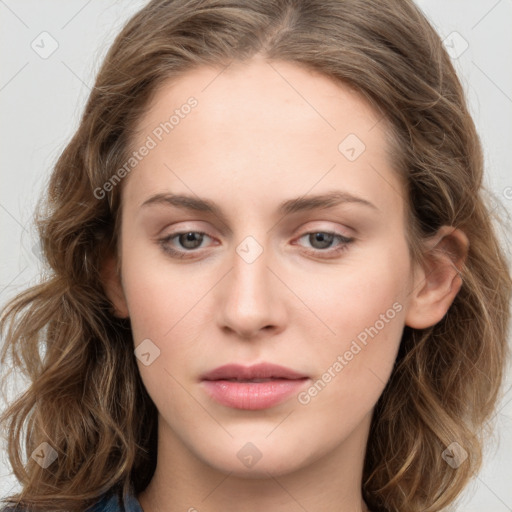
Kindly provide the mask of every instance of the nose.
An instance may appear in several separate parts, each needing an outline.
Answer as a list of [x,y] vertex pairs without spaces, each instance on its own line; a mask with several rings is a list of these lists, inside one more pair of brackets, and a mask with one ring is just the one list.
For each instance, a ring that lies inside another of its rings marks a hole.
[[283,295],[285,291],[282,283],[276,278],[274,269],[270,270],[268,266],[270,262],[269,251],[263,247],[263,252],[253,260],[242,252],[234,252],[232,269],[222,281],[222,286],[219,290],[218,315],[219,326],[226,332],[236,333],[240,337],[246,339],[259,337],[264,332],[278,333],[284,328],[286,315]]

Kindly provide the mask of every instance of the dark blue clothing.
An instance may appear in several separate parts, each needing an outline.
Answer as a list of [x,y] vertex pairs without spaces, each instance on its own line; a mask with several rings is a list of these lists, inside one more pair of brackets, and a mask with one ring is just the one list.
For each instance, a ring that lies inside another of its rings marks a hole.
[[[102,496],[102,497],[96,504],[89,508],[86,512],[121,512],[123,509],[120,504],[117,494],[107,493]],[[124,504],[124,512],[144,512],[134,494],[125,495]]]
[[[125,495],[124,503],[124,507],[122,507],[119,501],[117,493],[110,491],[101,496],[97,502],[92,506],[88,508],[85,512],[143,512],[142,508],[139,503],[134,494]],[[18,506],[7,506],[0,509],[0,512],[24,512],[25,509],[22,509]]]

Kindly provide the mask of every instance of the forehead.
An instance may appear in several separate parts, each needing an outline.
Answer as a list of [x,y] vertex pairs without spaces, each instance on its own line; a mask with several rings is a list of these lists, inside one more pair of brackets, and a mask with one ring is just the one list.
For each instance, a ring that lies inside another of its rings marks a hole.
[[[155,146],[128,179],[135,183],[130,189],[139,198],[144,193],[157,193],[162,186],[175,188],[205,196],[217,189],[254,197],[263,192],[266,197],[304,194],[314,186],[314,193],[342,185],[351,192],[361,192],[361,185],[381,206],[396,207],[401,186],[388,156],[387,121],[354,89],[318,73],[292,63],[255,60],[243,63],[233,63],[226,68],[200,67],[161,84],[153,96],[143,117],[139,120],[133,147],[138,148],[149,137],[155,140]],[[196,101],[194,108],[185,108],[191,97]]]
[[171,114],[193,96],[198,100],[200,107],[193,110],[190,117],[197,117],[199,112],[208,117],[212,125],[232,131],[231,121],[238,120],[245,123],[254,118],[253,129],[272,126],[275,130],[282,128],[296,132],[304,128],[306,122],[311,123],[309,131],[341,132],[347,128],[364,128],[368,131],[384,118],[374,109],[361,94],[348,84],[336,81],[325,75],[295,63],[255,58],[247,62],[233,62],[224,68],[202,66],[194,69],[177,78],[163,82],[158,86],[149,103],[146,114],[138,123],[139,131],[155,126],[162,121],[162,115]]

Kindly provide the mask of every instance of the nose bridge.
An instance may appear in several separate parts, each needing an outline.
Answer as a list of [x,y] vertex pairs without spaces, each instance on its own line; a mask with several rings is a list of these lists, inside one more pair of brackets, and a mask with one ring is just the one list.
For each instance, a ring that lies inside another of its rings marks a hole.
[[238,295],[245,299],[257,298],[266,291],[264,290],[268,285],[268,270],[267,266],[268,254],[268,249],[264,250],[263,245],[258,242],[254,237],[250,236],[244,239],[236,248],[233,260],[233,287],[236,288]]
[[271,258],[270,250],[261,243],[253,236],[247,236],[236,246],[232,260],[232,269],[227,280],[223,304],[221,306],[221,322],[226,326],[244,336],[254,335],[259,329],[279,324],[277,303],[279,299],[276,296],[277,290],[270,271],[267,266]]
[[252,312],[253,316],[258,310],[262,312],[262,306],[270,301],[268,273],[269,273],[267,266],[269,253],[257,239],[252,236],[247,236],[235,249],[236,253],[233,258],[233,265],[232,280],[233,294],[237,299],[237,305],[240,313],[247,315]]

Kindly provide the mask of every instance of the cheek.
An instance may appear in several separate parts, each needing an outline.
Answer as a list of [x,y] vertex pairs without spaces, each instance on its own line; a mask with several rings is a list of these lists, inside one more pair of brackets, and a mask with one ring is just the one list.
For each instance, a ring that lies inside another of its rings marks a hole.
[[195,401],[191,400],[188,390],[197,374],[195,368],[201,359],[201,342],[204,346],[204,338],[198,336],[212,322],[206,307],[207,302],[205,294],[213,285],[211,276],[182,272],[176,266],[172,266],[161,257],[149,264],[145,252],[132,251],[123,261],[123,280],[130,316],[135,349],[143,344],[147,347],[144,351],[150,354],[149,365],[144,364],[143,358],[137,358],[137,363],[143,383],[158,409],[167,418],[188,417],[184,410],[202,417],[202,408],[194,408]]
[[[377,261],[368,260],[343,269],[329,280],[322,288],[311,286],[308,303],[322,321],[324,326],[318,322],[315,327],[325,334],[308,338],[309,350],[315,354],[319,370],[314,384],[303,396],[303,404],[315,401],[322,407],[332,406],[332,414],[337,415],[341,411],[361,409],[361,414],[367,412],[373,406],[385,387],[393,368],[403,331],[406,308],[406,297],[404,292],[409,269],[409,261],[406,245],[399,250],[379,251],[380,257]],[[307,293],[307,285],[301,293]]]
[[185,264],[181,266],[166,260],[164,256],[148,246],[133,244],[132,248],[128,248],[122,259],[123,286],[129,310],[135,344],[146,338],[154,339],[157,344],[163,344],[169,337],[174,336],[177,330],[185,325],[197,324],[201,322],[202,308],[201,301],[207,290],[212,287],[214,279],[203,270],[193,270]]
[[[406,281],[409,271],[409,261],[406,246],[393,249],[391,243],[362,255],[358,253],[348,258],[340,265],[327,270],[323,269],[322,273],[306,272],[299,277],[295,276],[295,284],[294,291],[310,309],[312,314],[305,315],[297,321],[310,324],[319,333],[323,333],[321,343],[334,344],[340,347],[377,323],[378,331],[383,330],[381,315],[388,313],[384,319],[387,332],[392,330],[389,324],[400,324],[402,318],[398,313],[405,308],[405,299]],[[379,258],[371,256],[379,253]],[[293,280],[291,275],[287,278]]]

